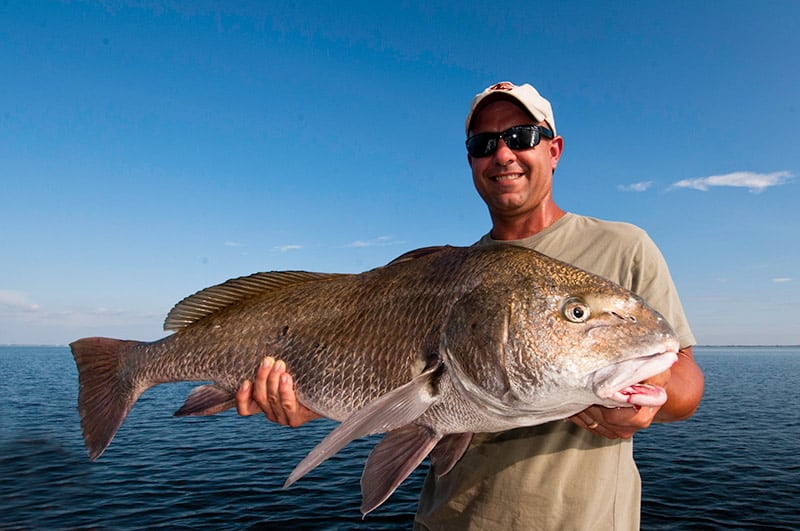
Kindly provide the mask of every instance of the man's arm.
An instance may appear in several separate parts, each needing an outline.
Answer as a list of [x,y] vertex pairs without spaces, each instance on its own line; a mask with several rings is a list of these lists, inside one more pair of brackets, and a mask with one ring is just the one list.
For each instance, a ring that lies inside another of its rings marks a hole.
[[670,369],[671,375],[666,388],[668,396],[667,402],[661,407],[654,420],[658,422],[670,422],[688,419],[694,414],[698,407],[704,391],[704,375],[694,359],[691,345],[678,351],[678,360]]

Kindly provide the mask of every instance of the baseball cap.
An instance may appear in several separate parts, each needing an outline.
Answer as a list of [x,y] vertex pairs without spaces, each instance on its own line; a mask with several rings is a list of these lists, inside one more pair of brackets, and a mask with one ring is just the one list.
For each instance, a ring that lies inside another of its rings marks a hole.
[[471,122],[476,112],[489,100],[498,98],[509,98],[517,101],[538,121],[547,123],[554,134],[557,134],[551,105],[549,101],[540,95],[538,91],[530,84],[518,85],[505,81],[488,87],[473,98],[466,121],[466,133],[468,137]]

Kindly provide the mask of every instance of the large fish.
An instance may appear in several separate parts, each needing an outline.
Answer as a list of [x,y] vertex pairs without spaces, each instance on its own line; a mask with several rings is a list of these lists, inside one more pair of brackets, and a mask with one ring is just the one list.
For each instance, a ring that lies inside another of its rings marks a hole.
[[463,454],[475,432],[493,432],[565,418],[593,404],[620,406],[661,405],[667,398],[662,388],[637,383],[670,367],[677,359],[678,340],[667,322],[636,295],[607,280],[525,248],[502,246],[461,248],[449,247],[414,250],[386,265],[360,274],[329,274],[302,272],[258,273],[200,291],[177,304],[166,317],[165,328],[176,332],[153,343],[86,337],[71,344],[80,379],[78,404],[85,441],[92,461],[101,455],[142,392],[157,384],[181,381],[211,381],[193,390],[175,415],[210,415],[235,406],[235,393],[244,379],[251,379],[266,354],[285,360],[300,401],[315,412],[341,422],[289,475],[287,487],[354,439],[370,434],[388,432],[370,453],[362,477],[362,513],[378,507],[429,453],[436,474],[446,474]]

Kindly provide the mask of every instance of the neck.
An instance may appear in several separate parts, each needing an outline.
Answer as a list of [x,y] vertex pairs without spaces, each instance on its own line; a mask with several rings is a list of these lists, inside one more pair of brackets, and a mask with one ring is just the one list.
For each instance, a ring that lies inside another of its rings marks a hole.
[[539,208],[522,216],[514,217],[508,217],[498,216],[493,213],[491,215],[493,225],[490,235],[494,240],[517,240],[526,238],[538,233],[550,226],[564,216],[565,212],[558,207],[554,202],[547,205],[543,205]]

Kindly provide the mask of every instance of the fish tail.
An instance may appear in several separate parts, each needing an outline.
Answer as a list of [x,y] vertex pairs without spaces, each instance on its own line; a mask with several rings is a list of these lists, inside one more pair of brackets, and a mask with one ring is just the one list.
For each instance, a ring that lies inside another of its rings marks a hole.
[[79,372],[79,386],[78,405],[84,439],[89,452],[89,458],[93,461],[102,455],[130,410],[145,388],[132,382],[123,371],[126,354],[133,346],[141,344],[140,342],[95,337],[78,340],[69,344]]

